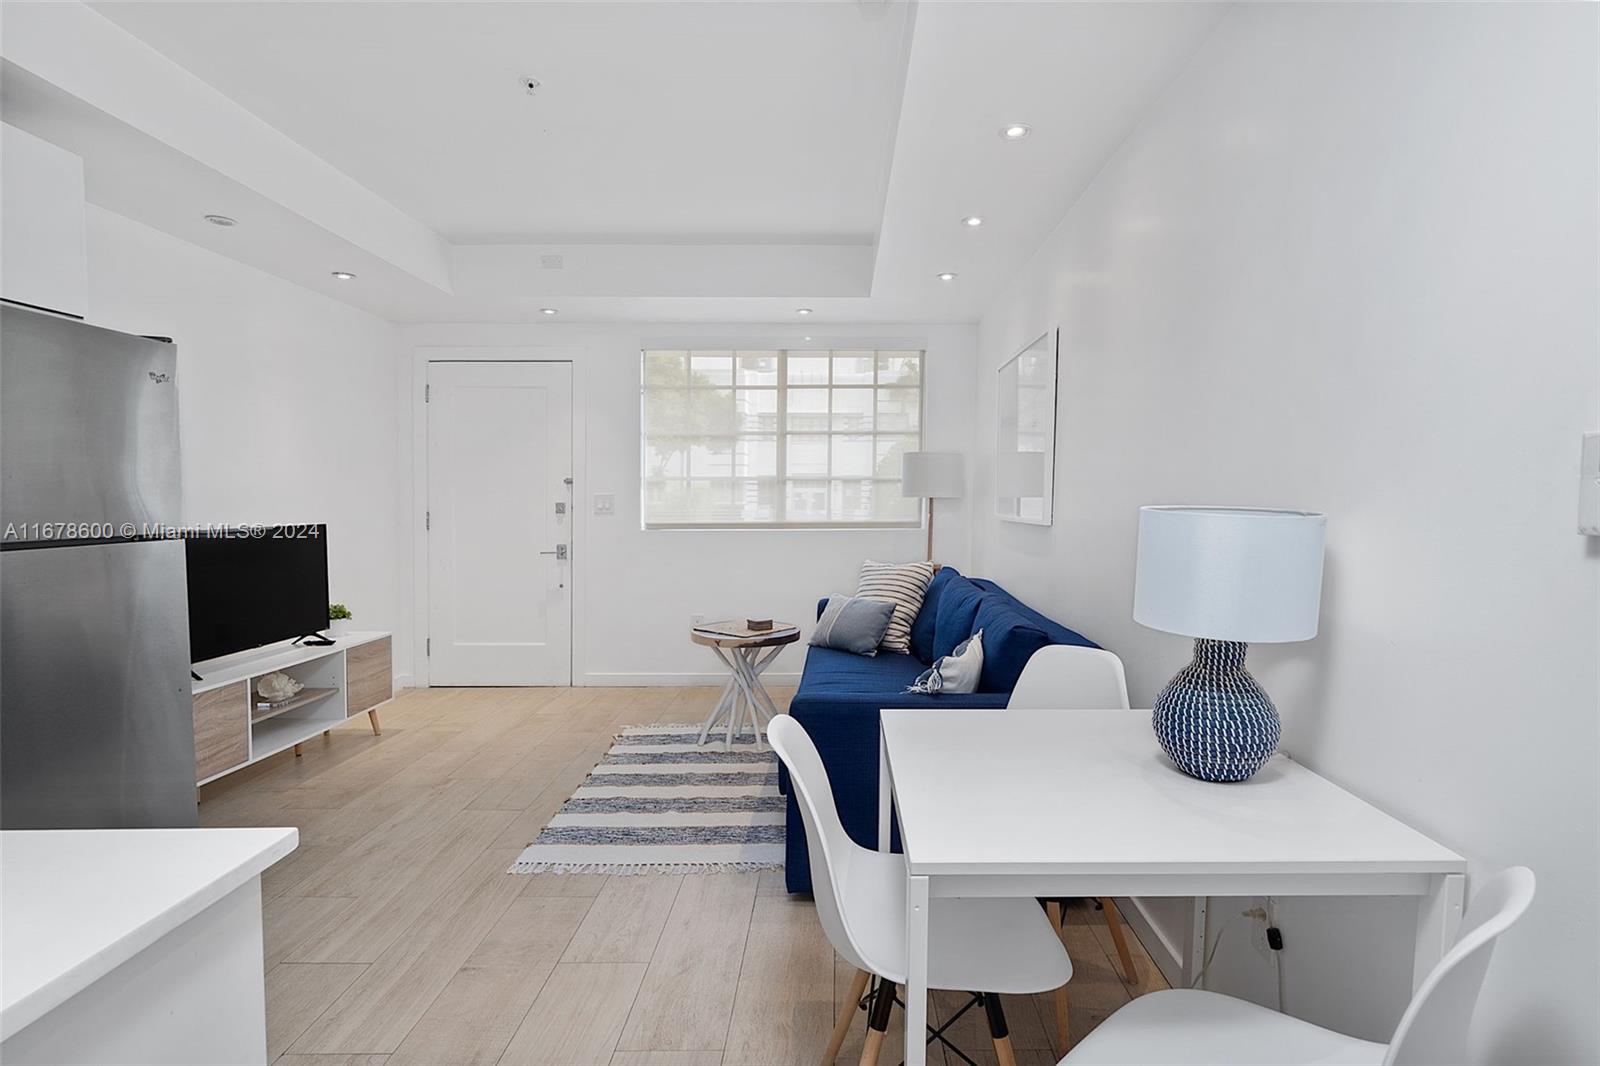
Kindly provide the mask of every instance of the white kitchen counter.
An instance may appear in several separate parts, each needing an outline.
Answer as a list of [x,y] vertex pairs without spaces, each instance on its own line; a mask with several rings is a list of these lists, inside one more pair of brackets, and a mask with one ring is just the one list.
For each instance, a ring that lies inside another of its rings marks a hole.
[[295,849],[299,832],[292,828],[6,831],[0,835],[0,1051],[7,1062],[117,1062],[264,1061],[264,997],[261,972],[260,873]]

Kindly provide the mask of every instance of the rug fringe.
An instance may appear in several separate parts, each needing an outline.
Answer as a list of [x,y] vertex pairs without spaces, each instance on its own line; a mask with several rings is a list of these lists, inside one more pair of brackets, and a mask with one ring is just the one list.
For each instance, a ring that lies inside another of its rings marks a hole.
[[590,863],[517,862],[508,870],[507,874],[552,874],[556,875],[581,874],[628,876],[655,874],[684,875],[730,873],[755,873],[784,869],[784,862],[769,862],[668,863],[646,864]]

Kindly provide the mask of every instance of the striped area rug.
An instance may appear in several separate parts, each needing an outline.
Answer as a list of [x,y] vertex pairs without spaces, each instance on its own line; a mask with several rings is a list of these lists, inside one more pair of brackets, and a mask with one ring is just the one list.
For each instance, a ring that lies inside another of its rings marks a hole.
[[750,732],[736,736],[734,750],[725,752],[720,741],[696,746],[700,725],[660,724],[625,728],[598,766],[512,866],[510,873],[592,873],[615,874],[744,872],[783,867],[785,800],[778,792],[776,755],[769,750],[755,750]]

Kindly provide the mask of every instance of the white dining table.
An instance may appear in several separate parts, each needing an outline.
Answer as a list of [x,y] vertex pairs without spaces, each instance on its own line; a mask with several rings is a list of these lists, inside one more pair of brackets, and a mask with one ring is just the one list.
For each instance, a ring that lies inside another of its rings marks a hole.
[[[939,897],[1046,897],[1411,896],[1420,901],[1412,971],[1418,984],[1453,941],[1463,910],[1466,861],[1455,853],[1279,752],[1249,782],[1207,783],[1182,774],[1162,752],[1152,731],[1149,711],[977,710],[883,709],[881,713],[880,849],[888,850],[891,814],[898,814],[906,868],[908,974],[905,995],[906,1066],[925,1064],[929,899]],[[1198,946],[1191,943],[1184,970],[1199,967]]]

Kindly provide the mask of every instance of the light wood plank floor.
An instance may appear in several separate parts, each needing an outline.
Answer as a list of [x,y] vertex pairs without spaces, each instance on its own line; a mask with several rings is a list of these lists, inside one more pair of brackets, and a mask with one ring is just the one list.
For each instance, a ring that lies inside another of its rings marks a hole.
[[[301,831],[300,849],[264,876],[269,1054],[281,1066],[420,1066],[545,1064],[619,1066],[810,1066],[816,1062],[853,975],[829,948],[810,901],[785,894],[781,873],[676,877],[509,876],[504,871],[597,762],[622,724],[701,721],[718,692],[702,688],[639,689],[434,689],[406,691],[382,710],[383,736],[373,737],[362,717],[305,746],[301,759],[286,753],[201,790],[202,825],[294,825]],[[1068,908],[1072,1039],[1076,1040],[1129,998],[1165,984],[1135,939],[1136,982],[1119,979],[1101,915],[1082,904]],[[1055,1047],[1050,998],[1009,997],[1006,1007],[1021,1066],[1053,1064],[1064,1049]],[[973,1011],[952,1030],[958,1044],[981,1063],[993,1061],[980,1011]],[[839,1062],[856,1062],[865,1021],[858,1020]],[[942,1020],[959,1005],[959,997],[937,994],[929,1014]],[[900,1060],[900,1017],[897,1012],[882,1062]]]

